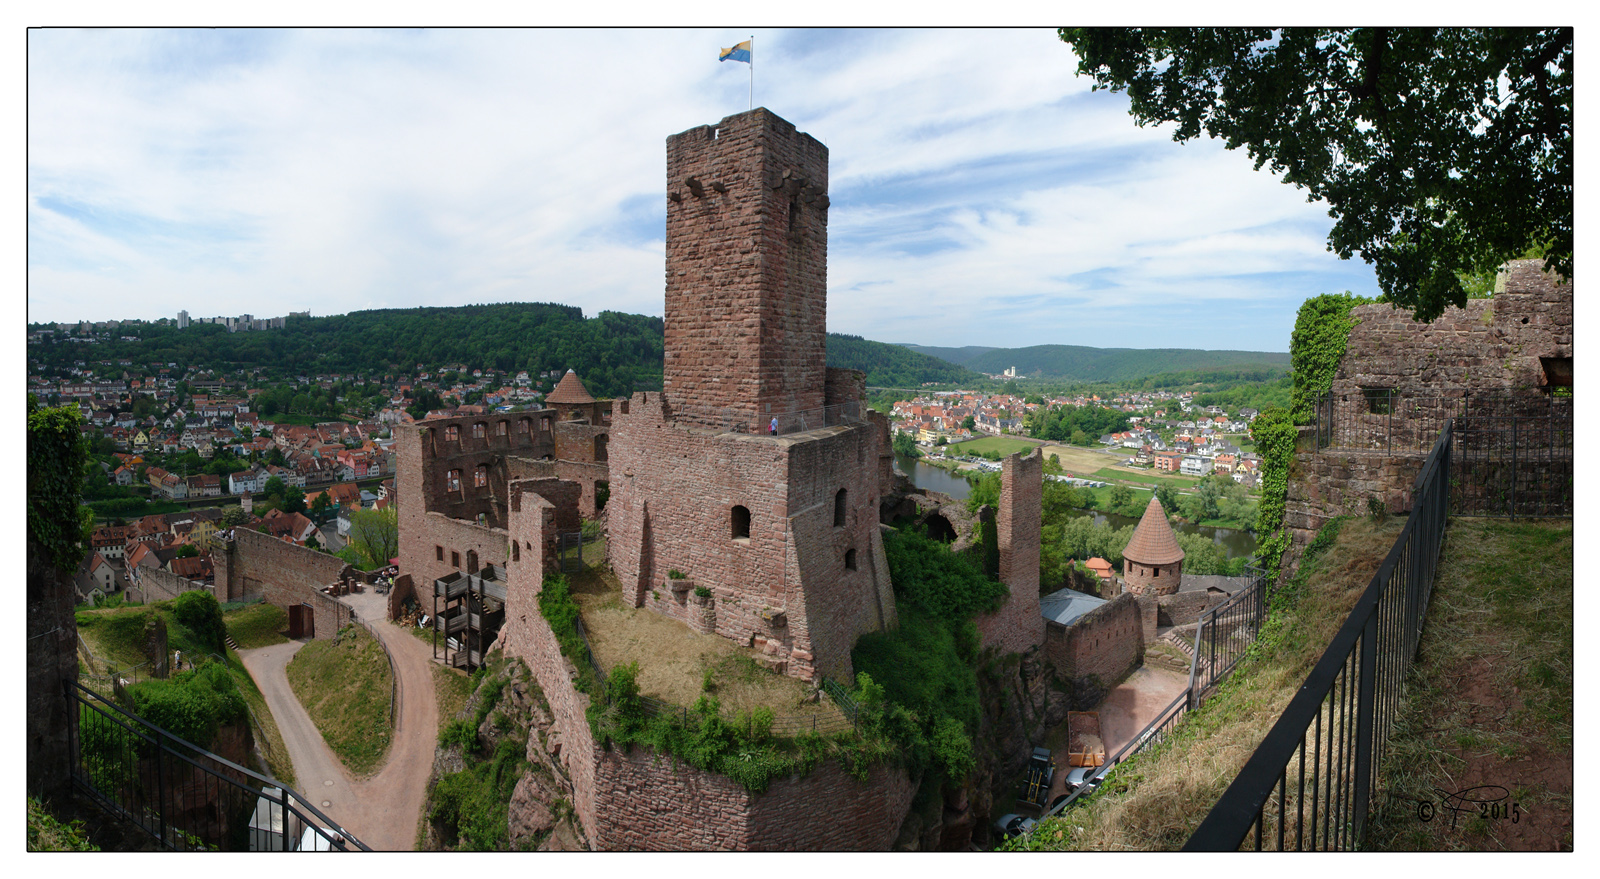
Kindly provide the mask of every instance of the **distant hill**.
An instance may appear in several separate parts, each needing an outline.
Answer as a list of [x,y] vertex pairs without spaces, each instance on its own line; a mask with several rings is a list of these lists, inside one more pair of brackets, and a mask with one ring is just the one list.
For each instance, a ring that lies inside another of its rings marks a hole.
[[1288,371],[1289,361],[1288,353],[1236,351],[1232,350],[1096,348],[1086,346],[1044,345],[1013,349],[977,347],[952,348],[906,345],[912,351],[938,357],[953,363],[982,373],[998,374],[1014,366],[1019,376],[1089,382],[1134,382],[1157,374],[1249,370],[1275,375]]
[[[500,303],[476,305],[367,310],[322,317],[289,317],[283,329],[230,333],[221,324],[194,324],[181,331],[172,323],[129,326],[91,345],[54,340],[28,344],[29,358],[59,370],[79,361],[113,364],[126,359],[134,374],[147,374],[171,362],[181,369],[213,369],[224,375],[238,369],[257,369],[269,381],[330,372],[370,378],[387,374],[405,376],[450,365],[509,373],[575,370],[596,397],[625,396],[637,390],[660,390],[663,380],[663,318],[604,311],[587,319],[579,307],[552,303]],[[881,387],[918,387],[928,382],[961,383],[983,378],[965,368],[894,345],[829,333],[826,339],[828,365],[866,371],[869,385]]]
[[905,346],[866,340],[861,337],[830,333],[826,337],[828,366],[862,370],[867,373],[867,385],[874,387],[915,388],[929,382],[957,384],[982,380],[982,376],[971,370],[935,356],[910,350]]

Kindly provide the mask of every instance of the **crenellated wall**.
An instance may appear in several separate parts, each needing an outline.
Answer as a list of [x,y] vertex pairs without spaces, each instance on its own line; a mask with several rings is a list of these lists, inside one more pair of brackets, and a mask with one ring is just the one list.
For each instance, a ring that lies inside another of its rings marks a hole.
[[[878,525],[879,425],[866,421],[777,436],[714,432],[674,420],[658,394],[639,393],[614,421],[611,446],[612,498],[608,509],[611,563],[632,602],[764,651],[769,667],[809,680],[822,673],[844,681],[852,678],[849,652],[859,634],[894,626],[896,619]],[[674,569],[714,595],[699,599],[668,575]]]

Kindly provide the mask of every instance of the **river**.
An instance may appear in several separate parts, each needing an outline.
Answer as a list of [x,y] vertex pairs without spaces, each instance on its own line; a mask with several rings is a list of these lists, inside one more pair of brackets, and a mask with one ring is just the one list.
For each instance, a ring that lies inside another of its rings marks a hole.
[[[965,478],[919,460],[896,455],[895,461],[898,468],[909,476],[914,485],[920,488],[943,493],[962,501],[968,497],[970,488]],[[1247,557],[1253,554],[1256,548],[1255,534],[1247,531],[1181,522],[1173,522],[1174,531],[1202,536],[1225,549],[1229,558]],[[1097,524],[1108,524],[1115,529],[1138,523],[1137,518],[1084,510],[1075,510],[1073,515],[1093,517]]]

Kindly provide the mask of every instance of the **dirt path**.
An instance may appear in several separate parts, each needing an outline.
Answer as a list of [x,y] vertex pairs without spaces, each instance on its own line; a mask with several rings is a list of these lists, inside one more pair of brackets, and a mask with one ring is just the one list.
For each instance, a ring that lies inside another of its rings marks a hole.
[[362,842],[377,851],[412,851],[432,766],[438,723],[429,648],[409,633],[383,620],[384,597],[369,592],[344,598],[362,620],[368,622],[392,655],[398,675],[396,723],[393,744],[384,767],[368,779],[353,779],[334,756],[288,686],[285,670],[289,660],[302,645],[299,641],[240,653],[280,727],[300,784],[300,792]]

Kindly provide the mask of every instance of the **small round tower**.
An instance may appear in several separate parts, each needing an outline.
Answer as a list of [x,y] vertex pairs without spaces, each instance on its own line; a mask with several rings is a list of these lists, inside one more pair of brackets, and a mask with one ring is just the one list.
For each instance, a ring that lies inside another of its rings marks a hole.
[[1152,497],[1124,553],[1124,580],[1127,591],[1139,595],[1171,595],[1178,591],[1181,580],[1181,571],[1184,553],[1178,543],[1159,500]]

